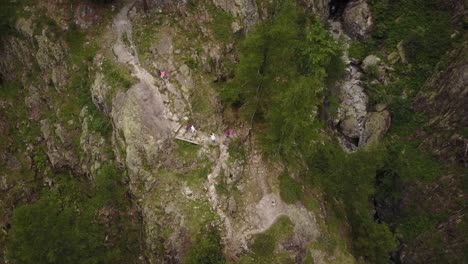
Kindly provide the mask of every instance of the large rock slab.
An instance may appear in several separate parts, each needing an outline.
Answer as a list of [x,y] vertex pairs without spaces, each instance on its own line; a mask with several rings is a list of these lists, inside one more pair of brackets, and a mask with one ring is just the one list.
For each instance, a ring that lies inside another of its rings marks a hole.
[[391,120],[390,113],[386,110],[380,112],[370,112],[366,121],[363,132],[359,140],[359,147],[367,146],[366,147],[372,146],[376,144],[381,140],[388,130],[390,126]]
[[152,90],[153,87],[144,83],[140,83],[130,88],[126,93],[119,92],[117,96],[113,99],[113,103],[111,116],[116,130],[115,139],[120,148],[124,148],[125,156],[125,162],[128,169],[131,180],[131,187],[133,191],[137,190],[136,185],[133,185],[145,179],[141,174],[145,174],[143,168],[146,162],[150,162],[157,159],[158,153],[161,149],[162,143],[169,138],[174,127],[172,122],[167,119],[169,114],[161,100]]
[[344,27],[346,31],[352,38],[357,39],[361,39],[366,38],[368,34],[371,30],[373,25],[372,18],[369,6],[365,0],[354,0],[349,2],[345,9],[343,13],[343,19]]

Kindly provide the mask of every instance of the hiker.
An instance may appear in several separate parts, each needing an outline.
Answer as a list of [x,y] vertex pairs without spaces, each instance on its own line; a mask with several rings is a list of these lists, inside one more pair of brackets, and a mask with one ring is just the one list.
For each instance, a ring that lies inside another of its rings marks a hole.
[[230,138],[231,134],[231,131],[228,129],[226,132],[226,138]]
[[190,131],[193,135],[196,131],[196,130],[193,124],[192,126],[191,124],[190,129]]
[[211,133],[211,140],[213,144],[216,143],[216,138],[214,134],[215,133]]
[[160,76],[163,80],[166,74],[166,71],[163,69],[161,69],[160,72]]

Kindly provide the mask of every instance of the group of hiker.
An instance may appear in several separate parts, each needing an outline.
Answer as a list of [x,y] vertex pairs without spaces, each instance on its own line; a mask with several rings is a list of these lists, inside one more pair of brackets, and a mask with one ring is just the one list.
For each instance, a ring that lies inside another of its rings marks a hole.
[[[193,124],[188,126],[188,129],[192,135],[195,135],[196,133],[196,129],[194,125]],[[214,133],[211,133],[210,138],[211,141],[214,145],[216,142],[216,137]],[[228,139],[231,137],[231,130],[227,129],[225,134]]]

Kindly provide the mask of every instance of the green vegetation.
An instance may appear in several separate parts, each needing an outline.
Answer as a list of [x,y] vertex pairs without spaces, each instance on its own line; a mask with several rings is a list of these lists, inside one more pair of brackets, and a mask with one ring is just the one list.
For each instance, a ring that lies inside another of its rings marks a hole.
[[349,52],[349,56],[350,58],[354,58],[359,60],[363,60],[366,57],[367,53],[366,46],[360,42],[356,41],[355,41],[351,43],[351,44],[348,51]]
[[306,264],[314,264],[314,260],[310,252],[308,251],[303,263]]
[[182,141],[176,141],[177,147],[177,153],[178,161],[180,162],[184,162],[192,160],[193,158],[197,156],[198,151],[200,150],[200,146],[186,142]]
[[[266,152],[276,156],[281,153],[285,157],[293,159],[297,149],[309,147],[310,142],[304,142],[304,138],[314,138],[317,134],[317,128],[321,126],[313,117],[324,91],[327,74],[327,69],[332,63],[332,58],[337,57],[340,53],[339,45],[333,41],[328,32],[320,23],[309,19],[295,7],[292,1],[277,2],[279,11],[272,19],[259,25],[251,31],[241,45],[241,62],[237,65],[235,78],[226,85],[221,92],[221,98],[227,104],[240,109],[240,113],[249,121],[263,125],[263,141]],[[336,72],[331,68],[328,72]]]
[[146,19],[134,24],[133,40],[135,45],[137,49],[138,56],[140,61],[143,65],[147,66],[146,69],[148,69],[152,66],[146,63],[151,57],[151,47],[155,44],[155,40],[159,39],[159,30],[162,23],[161,14],[155,15],[147,15]]
[[[382,103],[391,103],[392,117],[392,127],[396,129],[400,126],[407,126],[407,121],[399,118],[403,116],[407,118],[412,114],[410,107],[415,95],[421,90],[423,84],[433,71],[435,67],[442,57],[452,46],[453,41],[450,36],[454,29],[450,22],[448,13],[439,10],[435,4],[436,1],[410,0],[397,2],[386,1],[370,1],[375,25],[371,40],[367,43],[354,44],[369,53],[383,51],[384,57],[396,49],[397,44],[402,42],[410,67],[400,63],[395,65],[395,82],[388,87],[377,84],[368,84],[370,100],[373,104]],[[397,113],[405,110],[404,116]],[[405,93],[405,99],[400,97]]]
[[[315,114],[327,87],[342,76],[344,68],[343,62],[339,59],[341,54],[340,47],[330,36],[328,31],[318,22],[308,19],[306,15],[297,10],[291,1],[278,1],[275,16],[252,30],[241,45],[241,57],[234,80],[228,83],[220,94],[224,102],[239,110],[253,126],[258,125],[265,152],[273,156],[281,156],[283,161],[300,171],[301,179],[297,182],[286,174],[280,176],[280,192],[282,199],[289,203],[293,203],[299,200],[314,208],[313,199],[307,191],[303,193],[299,182],[310,188],[319,185],[325,189],[327,196],[341,216],[342,221],[347,219],[350,223],[353,242],[353,250],[356,255],[364,257],[372,263],[386,263],[389,258],[389,253],[396,249],[397,243],[387,225],[374,222],[371,199],[375,193],[376,173],[384,164],[384,150],[362,151],[347,156],[337,144],[325,140],[325,144],[316,144],[322,124],[315,118]],[[259,236],[253,246],[256,257],[272,256],[272,238],[267,234]]]
[[[23,85],[3,82],[0,90],[2,98],[12,103],[8,110],[9,136],[10,148],[14,149],[18,144],[17,152],[24,156],[32,156],[32,168],[22,169],[13,185],[22,186],[25,195],[24,201],[31,199],[32,203],[17,207],[13,212],[11,228],[7,238],[7,250],[8,260],[12,263],[135,263],[139,252],[139,227],[133,216],[127,214],[131,207],[126,198],[127,189],[123,182],[124,173],[115,167],[112,160],[100,165],[93,183],[86,178],[70,175],[63,171],[59,173],[51,170],[46,153],[45,142],[37,144],[37,138],[41,133],[38,124],[29,119],[27,109],[24,104],[27,90],[22,86],[31,86],[45,87],[46,83],[42,84],[41,71],[37,65],[33,65],[32,71],[26,73]],[[87,39],[86,35],[75,26],[71,25],[67,31],[62,31],[54,20],[45,16],[33,17],[34,31],[43,30],[51,40],[66,41],[66,62],[69,73],[66,85],[57,89],[49,86],[47,103],[50,108],[39,109],[40,120],[45,118],[64,127],[77,157],[81,159],[80,138],[81,130],[80,113],[84,107],[88,108],[90,130],[101,133],[107,140],[112,128],[108,119],[96,108],[91,99],[90,87],[92,83],[93,73],[91,65],[98,46],[99,38]],[[54,181],[54,187],[50,189],[43,187],[43,174]],[[33,153],[26,154],[25,148],[34,143]],[[107,151],[109,159],[113,159],[112,151]],[[40,92],[40,98],[45,95]],[[13,1],[19,3],[24,1]]]
[[232,139],[230,140],[228,149],[230,161],[238,161],[242,163],[244,163],[246,158],[246,155],[245,150],[243,144],[240,140],[236,139],[237,140]]
[[208,23],[210,28],[213,32],[216,40],[223,42],[226,42],[230,40],[233,34],[232,35],[231,25],[234,20],[232,15],[217,7],[212,4],[207,5],[207,9],[212,19],[212,21]]
[[[422,90],[424,83],[439,65],[444,63],[446,53],[456,45],[459,39],[449,36],[456,30],[450,21],[449,13],[438,9],[437,1],[408,0],[396,2],[391,1],[370,1],[375,24],[371,40],[367,43],[363,43],[367,52],[387,55],[395,50],[398,43],[402,43],[407,59],[411,66],[400,63],[395,64],[394,81],[388,86],[367,83],[371,104],[384,103],[388,104],[392,119],[392,126],[389,132],[390,136],[386,141],[387,146],[383,166],[377,171],[376,201],[384,205],[388,208],[400,208],[382,219],[399,237],[404,242],[409,244],[417,238],[426,237],[425,243],[429,251],[437,252],[444,247],[438,246],[439,237],[432,235],[438,223],[447,218],[446,210],[436,210],[441,213],[432,213],[424,203],[415,201],[420,199],[419,194],[404,192],[405,186],[425,185],[435,181],[444,173],[448,175],[453,168],[447,165],[442,166],[429,154],[419,146],[419,142],[414,135],[415,131],[422,128],[427,122],[424,116],[411,110],[415,95]],[[440,263],[450,262],[450,257],[443,253],[444,259],[439,259]]]
[[[340,202],[335,204],[337,212],[344,212],[341,217],[348,219],[351,227],[353,242],[353,251],[358,256],[363,256],[372,263],[387,263],[389,253],[396,249],[397,242],[386,225],[377,223],[373,220],[372,207],[370,200],[375,193],[375,184],[377,171],[383,166],[384,158],[382,150],[362,151],[347,155],[336,145],[330,144],[326,144],[318,147],[309,159],[312,177],[308,177],[309,182],[318,181],[324,186],[327,196],[338,198]],[[379,244],[374,242],[379,240]]]
[[206,85],[202,85],[194,89],[190,96],[190,101],[192,105],[191,118],[195,124],[199,124],[198,127],[200,130],[211,131],[216,129],[213,122],[207,122],[207,120],[215,120],[216,113],[216,109],[213,104],[213,99],[217,95],[214,93],[212,88]]
[[290,219],[286,216],[280,216],[275,222],[268,230],[263,233],[259,234],[254,237],[254,241],[251,247],[252,253],[250,258],[245,258],[244,262],[250,263],[248,260],[252,261],[251,263],[271,263],[281,255],[273,253],[278,243],[281,240],[289,238],[293,233],[293,228],[294,226]]
[[219,234],[219,231],[212,227],[204,232],[198,236],[196,241],[194,241],[192,245],[187,252],[185,256],[184,264],[221,264],[226,263],[223,253],[223,249],[221,243],[221,238]]
[[1,5],[0,14],[0,46],[4,37],[15,32],[15,29],[14,29],[16,21],[18,18],[18,14],[22,7],[30,0],[19,0],[15,1],[5,0],[0,0],[0,7]]
[[282,174],[279,176],[280,186],[280,193],[282,200],[286,202],[291,204],[294,203],[300,199],[302,194],[301,187],[295,180],[286,174]]
[[[96,195],[90,198],[88,190],[94,190],[87,183],[79,181],[68,175],[56,175],[58,190],[44,192],[36,202],[16,208],[13,215],[12,224],[7,251],[9,258],[17,263],[134,263],[138,249],[138,230],[126,215],[115,212],[113,208],[124,209],[130,205],[125,198],[125,188],[121,182],[122,172],[117,170],[114,165],[109,163],[104,165],[98,174],[95,190]],[[99,213],[103,209],[111,213],[109,217],[105,218]]]
[[108,59],[104,59],[102,66],[104,76],[106,83],[114,89],[122,88],[127,89],[131,87],[135,82],[134,78],[131,76],[131,72],[127,68],[120,65],[116,64],[112,61]]
[[272,236],[268,234],[258,234],[256,238],[254,243],[252,246],[252,250],[258,258],[262,258],[269,257],[274,254],[273,253],[276,245],[276,242]]

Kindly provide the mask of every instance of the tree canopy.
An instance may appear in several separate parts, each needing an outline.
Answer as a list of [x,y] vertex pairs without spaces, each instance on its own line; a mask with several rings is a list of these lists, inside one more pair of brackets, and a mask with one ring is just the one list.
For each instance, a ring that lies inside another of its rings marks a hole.
[[272,146],[267,150],[272,154],[291,154],[292,150],[303,144],[307,146],[309,140],[303,139],[313,139],[319,125],[315,118],[317,110],[323,96],[327,74],[327,67],[332,63],[332,58],[340,56],[340,46],[331,37],[328,31],[319,22],[309,18],[295,6],[294,1],[289,0],[277,3],[276,14],[268,21],[259,25],[250,32],[242,43],[240,61],[236,69],[236,77],[226,85],[221,94],[223,101],[240,108],[241,112],[248,120],[262,123],[267,128],[263,135],[267,146]]

